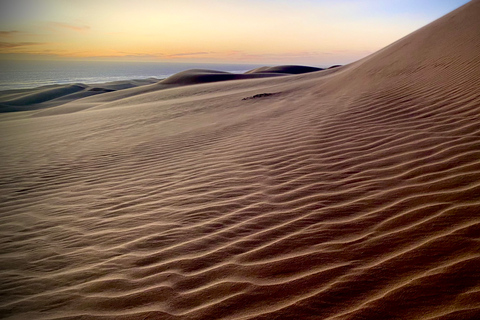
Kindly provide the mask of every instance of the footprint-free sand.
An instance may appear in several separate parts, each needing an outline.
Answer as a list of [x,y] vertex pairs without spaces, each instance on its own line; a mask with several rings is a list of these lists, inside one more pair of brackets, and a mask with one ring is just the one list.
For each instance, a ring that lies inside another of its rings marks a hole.
[[349,319],[480,319],[480,1],[473,1],[366,58],[346,66],[314,72],[290,66],[260,69],[241,75],[194,69],[161,81],[148,80],[93,86],[78,84],[1,93],[1,110],[0,119],[0,318],[5,319]]

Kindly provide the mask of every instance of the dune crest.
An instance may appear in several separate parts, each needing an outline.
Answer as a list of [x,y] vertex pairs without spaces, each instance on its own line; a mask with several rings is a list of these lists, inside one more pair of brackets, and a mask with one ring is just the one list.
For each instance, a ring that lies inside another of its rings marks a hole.
[[6,112],[27,111],[54,107],[91,96],[109,92],[142,86],[149,84],[158,83],[158,79],[151,78],[147,79],[109,82],[100,84],[85,84],[55,85],[41,87],[30,89],[7,90],[0,93],[0,113]]
[[162,81],[162,84],[169,84],[184,85],[233,80],[237,80],[258,78],[273,77],[285,75],[301,74],[324,70],[320,68],[305,66],[278,66],[274,67],[262,67],[248,71],[243,74],[234,74],[226,72],[211,70],[193,69],[178,73]]
[[321,71],[325,69],[314,67],[295,65],[284,65],[282,66],[266,67],[262,67],[251,70],[246,72],[246,74],[270,73],[291,74],[300,74]]
[[[169,89],[174,87],[232,80],[256,79],[314,72],[324,70],[319,68],[304,66],[278,66],[274,67],[264,67],[251,70],[243,74],[236,74],[222,71],[199,69],[192,69],[177,73],[165,79],[160,80],[155,78],[125,81],[118,81],[106,83],[88,85],[84,84],[60,85],[55,85],[29,89],[11,90],[0,92],[0,113],[6,112],[29,111],[57,107],[53,110],[40,111],[37,115],[49,115],[70,113],[82,111],[127,98],[154,91]],[[120,92],[99,96],[100,94],[121,91]]]
[[[14,118],[0,114],[1,203],[0,228],[0,313],[4,319],[333,319],[480,319],[480,56],[480,1],[473,1],[363,60],[338,68],[296,75],[228,81],[199,81],[194,77],[225,77],[224,72],[190,71],[167,82],[107,93]],[[192,77],[196,85],[178,86]]]

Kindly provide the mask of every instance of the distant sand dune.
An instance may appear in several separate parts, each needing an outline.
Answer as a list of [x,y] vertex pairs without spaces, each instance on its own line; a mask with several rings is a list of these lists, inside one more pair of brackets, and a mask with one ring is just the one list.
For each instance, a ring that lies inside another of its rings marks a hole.
[[33,89],[29,89],[9,90],[0,92],[0,112],[27,111],[52,107],[85,98],[97,94],[141,86],[158,82],[158,79],[149,79],[122,81],[118,81],[94,85],[79,84],[63,85],[54,85],[41,87]]
[[323,70],[324,69],[313,67],[304,66],[292,65],[283,65],[285,66],[263,67],[257,68],[246,72],[246,74],[269,73],[294,74],[300,74],[319,71]]
[[278,76],[278,74],[234,74],[226,72],[222,72],[213,70],[194,69],[181,72],[176,74],[162,81],[163,84],[169,84],[184,85],[214,82],[229,80],[235,80],[267,77]]
[[0,172],[0,315],[6,319],[421,319],[480,319],[480,40],[480,1],[474,1],[366,58],[344,67],[295,75],[225,81],[205,81],[231,74],[211,71],[190,71],[172,77],[171,83],[157,83],[81,98],[47,109],[0,114],[0,156],[2,168]]
[[[149,92],[167,89],[173,87],[231,80],[241,80],[257,78],[264,78],[306,73],[323,70],[319,68],[301,66],[278,66],[274,67],[263,67],[249,71],[244,74],[235,74],[221,71],[197,69],[183,71],[162,80],[152,78],[148,79],[112,82],[92,85],[79,84],[69,85],[55,85],[29,89],[11,90],[0,92],[0,112],[29,111],[61,106],[63,108],[40,113],[44,115],[77,112],[97,106],[103,102],[111,102]],[[121,91],[120,93],[98,97],[99,94]],[[124,90],[140,87],[136,90]],[[145,86],[154,84],[158,85],[145,87]]]

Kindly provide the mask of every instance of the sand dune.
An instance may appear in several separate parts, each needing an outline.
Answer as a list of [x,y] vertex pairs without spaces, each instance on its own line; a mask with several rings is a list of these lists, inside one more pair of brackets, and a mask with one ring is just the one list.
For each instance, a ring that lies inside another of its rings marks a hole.
[[[47,115],[77,112],[92,108],[104,103],[111,103],[123,99],[154,91],[169,89],[174,87],[231,80],[241,80],[259,78],[264,78],[306,73],[323,70],[318,68],[303,66],[278,66],[276,67],[264,67],[255,69],[242,74],[235,74],[227,72],[212,70],[194,69],[183,71],[161,80],[155,78],[138,80],[120,81],[88,85],[84,84],[58,85],[47,86],[31,89],[11,90],[0,92],[0,112],[30,111],[61,106],[63,107],[40,113],[40,115]],[[111,93],[100,97],[104,93]]]
[[0,112],[28,111],[52,107],[65,104],[66,103],[98,94],[142,86],[149,84],[158,83],[158,79],[152,78],[148,79],[121,81],[110,82],[99,84],[83,84],[57,85],[47,86],[31,89],[9,90],[0,92]]
[[278,76],[281,74],[266,74],[262,73],[256,74],[235,74],[231,73],[212,70],[193,69],[182,72],[176,74],[162,81],[163,84],[187,85],[230,80],[234,80],[269,77]]
[[295,74],[300,74],[319,71],[324,70],[320,68],[306,66],[290,65],[283,65],[285,66],[263,67],[257,68],[246,72],[246,74],[269,73]]
[[0,115],[1,204],[0,243],[0,315],[6,319],[436,319],[480,319],[480,32],[480,0],[472,2],[365,59],[343,67],[304,74],[181,85],[160,83],[82,98],[53,108]]

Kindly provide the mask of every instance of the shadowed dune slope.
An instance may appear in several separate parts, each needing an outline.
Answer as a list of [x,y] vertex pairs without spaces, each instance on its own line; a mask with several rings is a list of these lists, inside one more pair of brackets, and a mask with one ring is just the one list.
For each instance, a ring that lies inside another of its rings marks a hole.
[[272,77],[284,75],[300,74],[323,70],[324,69],[306,66],[286,65],[288,66],[262,67],[248,71],[243,74],[235,74],[227,72],[199,69],[194,69],[183,71],[169,77],[161,82],[163,84],[168,84],[185,85],[196,84],[229,80],[236,80],[257,78]]
[[246,74],[267,73],[273,73],[294,74],[300,74],[318,71],[324,70],[320,68],[306,66],[292,65],[284,65],[282,66],[266,67],[262,67],[251,70],[246,72]]
[[473,1],[361,61],[334,69],[291,76],[208,83],[155,90],[156,83],[144,91],[133,91],[123,97],[106,99],[118,92],[102,93],[104,101],[95,101],[95,107],[68,114],[62,107],[15,116],[0,115],[0,202],[0,316],[5,319],[331,319],[480,319],[480,38],[480,1]]
[[26,111],[52,107],[64,104],[69,102],[104,93],[142,86],[149,84],[158,83],[158,79],[151,78],[147,79],[120,81],[116,81],[98,84],[83,84],[57,85],[45,86],[32,89],[27,89],[9,90],[0,92],[0,112]]
[[280,74],[273,73],[251,74],[235,74],[227,72],[217,71],[213,70],[195,69],[191,69],[176,74],[171,76],[166,79],[161,81],[162,84],[188,85],[231,80],[236,80],[268,77],[279,76]]

